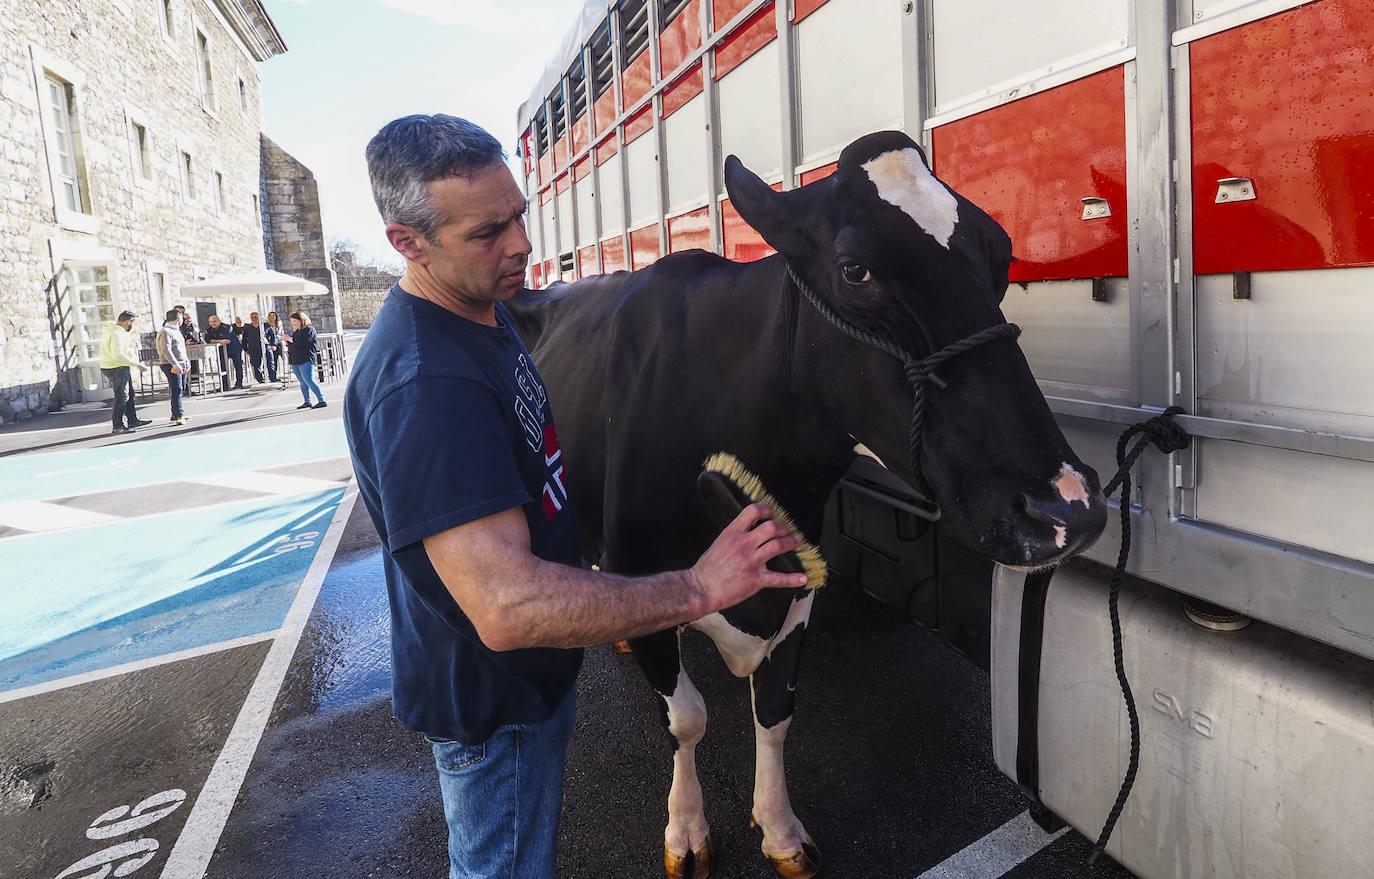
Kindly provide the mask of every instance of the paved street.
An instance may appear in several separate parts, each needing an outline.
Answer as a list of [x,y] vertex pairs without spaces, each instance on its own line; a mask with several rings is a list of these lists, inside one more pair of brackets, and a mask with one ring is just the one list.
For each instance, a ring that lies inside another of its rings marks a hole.
[[[0,875],[81,877],[114,874],[175,877],[445,876],[444,828],[428,746],[390,718],[387,611],[376,535],[352,489],[338,406],[298,413],[296,392],[272,389],[190,401],[191,425],[167,426],[164,402],[144,409],[158,425],[126,437],[109,437],[105,411],[59,413],[0,431],[0,566],[6,571],[0,646]],[[1084,867],[1088,844],[1071,830],[1051,839],[1029,824],[1021,796],[990,760],[987,678],[926,632],[839,583],[822,593],[810,632],[788,755],[794,805],[823,850],[827,877],[1029,877],[1126,876],[1115,866]],[[588,651],[568,775],[560,876],[589,878],[658,876],[671,752],[658,709],[632,660],[602,648]],[[704,637],[686,638],[689,667],[709,705],[711,724],[698,753],[720,877],[769,877],[748,822],[754,756],[747,684],[730,677]],[[330,401],[339,401],[340,385],[324,386]]]

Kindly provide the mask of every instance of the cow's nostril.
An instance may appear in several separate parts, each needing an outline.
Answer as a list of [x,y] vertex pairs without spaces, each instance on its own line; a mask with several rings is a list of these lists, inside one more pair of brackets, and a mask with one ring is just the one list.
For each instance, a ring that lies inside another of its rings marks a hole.
[[1051,525],[1060,526],[1067,525],[1067,505],[1063,503],[1055,503],[1043,501],[1022,493],[1021,502],[1024,511],[1031,518]]

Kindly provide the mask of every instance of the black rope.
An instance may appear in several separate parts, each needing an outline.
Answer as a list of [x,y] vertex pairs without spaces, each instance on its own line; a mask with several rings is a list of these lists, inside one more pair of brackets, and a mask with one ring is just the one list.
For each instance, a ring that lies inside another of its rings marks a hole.
[[[933,372],[942,364],[953,357],[996,339],[1005,337],[1014,339],[1022,333],[1018,325],[1007,323],[993,325],[945,347],[924,358],[918,358],[899,346],[852,324],[839,315],[802,280],[789,263],[787,269],[790,278],[810,304],[832,325],[851,337],[901,361],[906,377],[912,388],[913,404],[909,438],[910,463],[916,488],[933,498],[924,479],[920,453],[926,416],[925,405],[925,386],[930,382],[942,389],[948,385]],[[933,516],[938,519],[938,506]]]
[[[1108,603],[1112,634],[1114,668],[1127,710],[1130,728],[1130,741],[1128,765],[1118,794],[1089,857],[1088,864],[1094,864],[1104,851],[1130,795],[1138,771],[1140,748],[1140,730],[1138,712],[1124,666],[1123,639],[1119,613],[1119,596],[1131,547],[1131,498],[1132,488],[1131,469],[1145,449],[1151,445],[1166,454],[1189,448],[1191,436],[1180,426],[1172,420],[1172,416],[1186,413],[1182,407],[1171,406],[1159,415],[1127,428],[1118,439],[1116,450],[1117,473],[1104,489],[1104,495],[1109,497],[1120,487],[1121,544],[1117,562],[1111,580]],[[1138,441],[1128,452],[1126,448],[1131,439],[1138,436]]]

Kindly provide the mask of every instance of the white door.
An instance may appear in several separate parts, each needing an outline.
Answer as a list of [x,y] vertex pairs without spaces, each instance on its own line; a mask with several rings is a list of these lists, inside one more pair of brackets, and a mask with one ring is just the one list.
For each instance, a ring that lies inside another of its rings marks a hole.
[[68,288],[70,343],[79,369],[80,383],[83,399],[88,401],[110,399],[113,391],[100,372],[100,346],[104,324],[115,321],[116,311],[109,266],[104,265],[71,266],[66,271]]

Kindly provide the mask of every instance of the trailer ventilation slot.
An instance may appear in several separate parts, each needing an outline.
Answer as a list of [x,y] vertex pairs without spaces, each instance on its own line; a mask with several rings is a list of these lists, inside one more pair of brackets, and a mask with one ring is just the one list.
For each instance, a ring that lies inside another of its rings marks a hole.
[[620,24],[620,34],[622,49],[622,69],[627,68],[648,45],[649,33],[647,0],[627,0],[619,6]]
[[594,99],[598,99],[612,86],[614,79],[614,55],[609,21],[604,21],[591,38],[591,56]]

